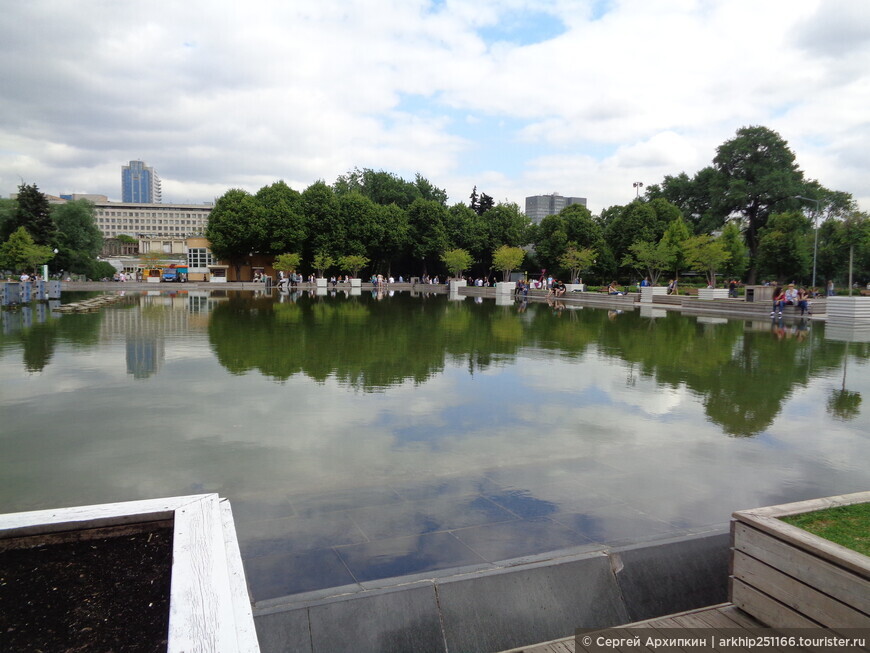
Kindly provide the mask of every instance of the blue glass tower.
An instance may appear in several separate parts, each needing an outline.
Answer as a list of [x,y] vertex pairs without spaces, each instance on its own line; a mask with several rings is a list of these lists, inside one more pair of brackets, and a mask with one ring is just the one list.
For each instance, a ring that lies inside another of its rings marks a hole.
[[162,202],[161,184],[160,180],[153,168],[146,166],[143,161],[130,161],[129,165],[122,166],[122,202],[129,203],[158,203]]

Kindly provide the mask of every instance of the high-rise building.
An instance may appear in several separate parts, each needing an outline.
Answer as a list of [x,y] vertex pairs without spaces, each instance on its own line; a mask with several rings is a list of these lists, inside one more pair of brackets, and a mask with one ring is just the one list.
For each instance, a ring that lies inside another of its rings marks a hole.
[[129,203],[162,203],[161,181],[152,167],[146,166],[143,161],[130,161],[129,165],[122,166],[122,202]]
[[587,198],[575,197],[564,197],[554,193],[547,195],[542,195],[526,197],[525,204],[525,211],[526,215],[533,223],[538,224],[544,217],[557,214],[566,207],[575,204],[587,205]]

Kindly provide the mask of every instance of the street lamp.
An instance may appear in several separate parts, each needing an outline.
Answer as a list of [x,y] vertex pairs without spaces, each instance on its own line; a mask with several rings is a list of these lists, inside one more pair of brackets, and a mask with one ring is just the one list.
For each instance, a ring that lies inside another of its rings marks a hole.
[[814,202],[816,203],[816,211],[814,215],[814,244],[813,257],[812,288],[815,289],[816,285],[816,268],[817,256],[818,230],[817,219],[820,212],[820,200],[799,195],[794,197],[797,199]]
[[639,198],[639,194],[640,190],[644,185],[643,182],[633,182],[633,186],[636,190],[636,199]]

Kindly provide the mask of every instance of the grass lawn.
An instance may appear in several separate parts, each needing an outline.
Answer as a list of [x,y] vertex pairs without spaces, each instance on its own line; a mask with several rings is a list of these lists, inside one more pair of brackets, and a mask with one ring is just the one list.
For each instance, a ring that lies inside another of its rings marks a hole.
[[870,555],[870,502],[832,508],[781,518],[786,522],[841,545],[866,555]]

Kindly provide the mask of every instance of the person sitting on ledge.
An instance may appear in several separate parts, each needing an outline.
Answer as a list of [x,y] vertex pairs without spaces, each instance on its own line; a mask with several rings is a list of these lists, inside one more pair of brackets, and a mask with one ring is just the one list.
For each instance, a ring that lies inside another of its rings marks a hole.
[[565,295],[566,289],[566,285],[559,279],[555,279],[553,287],[555,297],[561,297]]
[[614,279],[609,286],[607,291],[609,295],[624,295],[624,293],[618,290],[617,282]]
[[798,296],[797,305],[800,311],[802,317],[807,311],[809,315],[812,315],[812,311],[809,300],[810,298],[810,293],[803,286],[798,292]]
[[785,304],[785,294],[781,286],[777,286],[774,291],[773,298],[773,309],[771,312],[771,318],[778,312],[778,316],[782,316],[782,311]]

